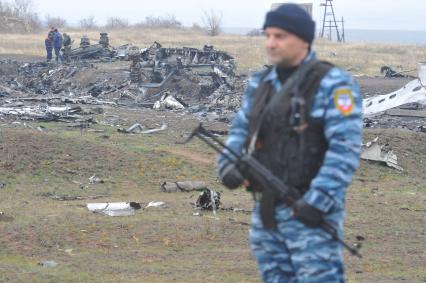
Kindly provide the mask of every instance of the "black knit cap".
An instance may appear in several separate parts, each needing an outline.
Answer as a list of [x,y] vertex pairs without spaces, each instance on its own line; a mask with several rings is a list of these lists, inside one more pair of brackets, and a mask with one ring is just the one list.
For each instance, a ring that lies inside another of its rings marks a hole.
[[264,31],[268,27],[275,27],[280,28],[289,32],[299,37],[311,45],[313,41],[315,36],[315,22],[312,20],[310,15],[300,6],[296,4],[283,4],[276,9],[271,11],[267,13],[264,26],[263,27]]

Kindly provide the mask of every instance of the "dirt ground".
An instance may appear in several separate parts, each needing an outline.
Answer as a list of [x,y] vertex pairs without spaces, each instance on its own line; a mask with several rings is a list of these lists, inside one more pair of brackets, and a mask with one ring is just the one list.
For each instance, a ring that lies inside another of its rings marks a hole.
[[360,77],[356,77],[356,80],[360,86],[362,93],[364,97],[370,96],[387,94],[397,90],[403,86],[414,78],[394,78],[374,77],[370,77],[362,76]]
[[[251,196],[242,189],[230,192],[220,185],[215,176],[215,153],[197,140],[183,146],[177,142],[184,140],[200,121],[189,114],[170,111],[155,111],[145,108],[103,107],[104,112],[93,116],[99,123],[82,130],[71,127],[65,123],[47,123],[6,119],[0,121],[0,282],[259,282],[255,263],[250,254],[247,238],[250,220],[249,213],[232,211],[232,207],[251,211],[252,203]],[[345,252],[346,270],[349,282],[426,282],[425,261],[426,224],[426,134],[397,129],[365,129],[364,141],[379,136],[379,141],[393,149],[405,171],[401,172],[378,163],[362,161],[347,196],[346,240],[353,244],[358,236],[366,237],[362,247],[363,260],[352,257]],[[200,216],[193,216],[197,193],[162,193],[159,188],[163,181],[205,180],[209,187],[222,193],[222,208],[217,214],[203,210]],[[85,208],[88,202],[137,201],[144,207],[151,201],[165,201],[167,208],[145,208],[138,210],[134,216],[112,217],[92,213]],[[364,93],[383,94],[397,89],[406,83],[405,79],[389,79],[360,77],[358,80]],[[158,127],[165,122],[169,126],[166,131],[146,135],[140,134],[131,135],[119,133],[116,129],[138,123],[148,128]],[[229,125],[219,122],[208,122],[206,128],[225,131]],[[48,259],[59,264],[55,267],[43,267],[40,263]],[[102,179],[103,183],[91,184],[88,178],[94,175]],[[59,201],[58,197],[77,198],[73,200]],[[37,130],[42,125],[46,130]]]
[[36,62],[44,60],[45,58],[41,56],[37,55],[16,54],[7,54],[4,53],[0,54],[0,59],[12,59],[24,62]]

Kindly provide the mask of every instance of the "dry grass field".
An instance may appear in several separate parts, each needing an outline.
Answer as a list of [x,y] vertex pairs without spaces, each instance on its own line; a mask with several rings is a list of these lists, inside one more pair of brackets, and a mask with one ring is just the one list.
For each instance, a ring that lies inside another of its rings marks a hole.
[[[203,217],[193,216],[192,204],[196,200],[198,193],[164,193],[159,190],[161,182],[181,180],[203,180],[212,188],[222,192],[223,207],[234,207],[250,210],[252,206],[251,196],[242,189],[230,192],[217,183],[215,175],[215,154],[198,141],[185,145],[176,144],[196,125],[195,119],[175,113],[156,114],[152,111],[133,111],[105,108],[105,116],[119,115],[125,124],[137,122],[151,127],[165,120],[169,125],[169,131],[151,135],[122,135],[110,126],[97,125],[92,128],[106,132],[81,132],[61,123],[46,123],[28,122],[25,126],[2,123],[0,130],[0,180],[7,184],[0,191],[0,211],[5,212],[0,218],[0,282],[259,282],[255,263],[250,254],[247,237],[250,219],[250,214],[230,211],[219,211],[217,215],[202,211]],[[370,130],[365,133],[366,140],[380,134],[382,143],[389,143],[400,158],[400,163],[405,169],[403,173],[376,163],[363,162],[348,193],[347,202],[346,240],[353,244],[357,235],[365,237],[361,260],[350,256],[345,252],[346,266],[349,283],[425,282],[425,186],[424,165],[426,161],[426,146],[424,134],[393,130]],[[140,210],[133,216],[115,218],[89,212],[85,206],[88,202],[111,202],[116,201],[136,201],[145,206],[151,201],[165,201],[168,207],[163,209],[151,208]],[[42,267],[37,263],[53,259],[59,266],[52,268]],[[88,178],[94,174],[105,182],[91,185]],[[56,200],[51,197],[80,197],[84,199],[63,201]],[[35,129],[41,124],[48,130],[42,133]],[[92,201],[89,196],[100,196]]]

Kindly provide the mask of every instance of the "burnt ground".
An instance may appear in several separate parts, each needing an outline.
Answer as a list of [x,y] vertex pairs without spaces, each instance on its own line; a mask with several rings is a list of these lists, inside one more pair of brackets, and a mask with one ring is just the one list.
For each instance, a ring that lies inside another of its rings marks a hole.
[[17,54],[6,54],[2,53],[1,55],[0,53],[0,60],[3,59],[10,59],[17,60],[23,62],[37,62],[41,61],[45,59],[44,57],[35,55]]
[[395,78],[373,77],[368,77],[362,76],[360,77],[356,77],[356,81],[359,83],[363,97],[367,97],[377,95],[381,95],[390,93],[397,90],[413,79],[411,78]]
[[[78,123],[22,120],[16,117],[3,117],[0,121],[0,204],[0,232],[0,281],[9,282],[201,282],[259,282],[254,261],[250,255],[247,238],[250,217],[247,213],[220,210],[215,216],[209,211],[202,211],[202,216],[193,216],[193,205],[199,193],[162,193],[159,184],[166,181],[203,180],[211,188],[222,192],[222,207],[250,210],[252,205],[251,196],[242,189],[230,192],[218,183],[215,176],[215,153],[196,140],[186,145],[179,144],[199,122],[200,118],[189,113],[169,110],[156,111],[138,106],[81,105],[86,109],[103,109],[86,116],[98,121],[81,128]],[[425,222],[426,218],[426,134],[405,129],[364,129],[364,141],[376,137],[394,151],[404,171],[400,172],[378,163],[363,161],[348,192],[347,203],[346,240],[355,244],[357,235],[364,237],[361,260],[345,255],[348,282],[426,282],[424,244],[426,240]],[[151,201],[165,201],[167,208],[148,208],[137,211],[134,216],[114,218],[89,212],[84,205],[91,202],[111,202],[116,201],[138,201],[144,207]],[[405,79],[358,78],[363,92],[383,94],[397,89],[405,84]],[[123,134],[116,130],[139,122],[146,128],[156,128],[167,122],[167,130],[151,134]],[[114,71],[109,72],[104,68],[84,69],[101,79],[103,74],[118,73],[117,81],[123,79],[120,69],[126,67],[117,65]],[[228,129],[228,123],[203,117],[203,121],[209,129],[221,131]],[[39,263],[46,260],[54,260],[59,266],[51,268],[42,267]],[[91,184],[88,179],[94,175],[102,179],[103,183]],[[94,77],[79,75],[90,85]],[[80,199],[60,201],[54,196]]]

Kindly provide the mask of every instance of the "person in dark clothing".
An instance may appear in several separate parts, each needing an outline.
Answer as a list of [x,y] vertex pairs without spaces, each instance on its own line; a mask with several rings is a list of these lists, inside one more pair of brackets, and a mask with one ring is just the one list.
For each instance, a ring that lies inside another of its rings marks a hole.
[[52,58],[53,43],[54,37],[54,28],[52,27],[48,34],[46,39],[45,40],[45,45],[47,56],[46,58],[47,62],[50,62]]
[[66,33],[63,33],[63,44],[62,53],[62,57],[65,58],[68,56],[71,51],[71,49],[73,41],[72,41],[70,36]]
[[70,46],[72,45],[72,41],[70,36],[66,33],[63,33],[63,46],[66,47]]

